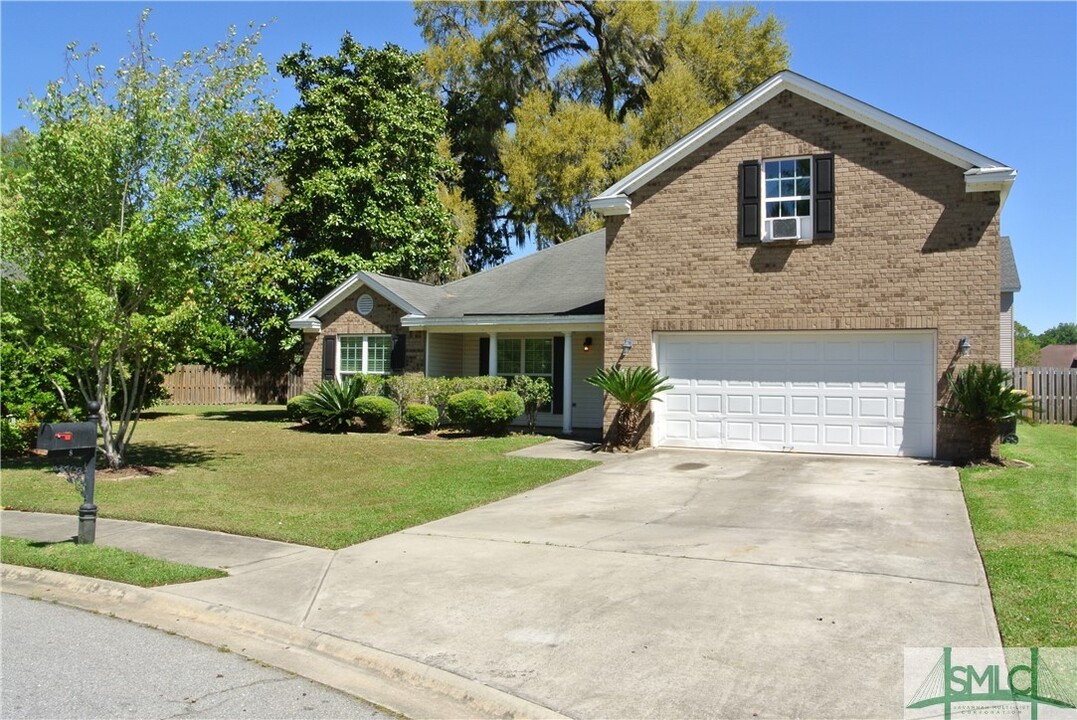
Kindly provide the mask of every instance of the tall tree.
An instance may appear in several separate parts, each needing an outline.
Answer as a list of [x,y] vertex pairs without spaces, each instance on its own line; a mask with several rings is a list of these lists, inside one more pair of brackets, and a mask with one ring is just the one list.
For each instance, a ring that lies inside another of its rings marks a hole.
[[602,0],[518,2],[416,2],[417,20],[427,42],[426,69],[431,83],[449,111],[453,151],[462,161],[464,194],[476,207],[476,237],[467,255],[474,268],[502,260],[512,243],[533,235],[540,246],[559,242],[596,226],[599,220],[586,208],[586,199],[787,64],[788,54],[780,23],[772,16],[760,17],[753,6],[713,8],[701,13],[695,3],[680,5],[664,0],[627,3]]
[[1014,364],[1019,367],[1032,367],[1039,365],[1041,353],[1041,347],[1036,336],[1028,328],[1019,322],[1014,322]]
[[365,48],[345,34],[336,55],[315,57],[307,46],[281,59],[278,68],[283,77],[293,78],[300,95],[299,104],[289,112],[282,161],[287,195],[283,204],[283,224],[292,241],[294,255],[304,263],[296,272],[300,296],[309,301],[317,298],[355,270],[362,269],[418,278],[450,274],[457,231],[439,193],[439,183],[453,175],[454,167],[444,151],[439,151],[445,128],[445,110],[416,83],[422,60],[391,44],[382,49]]
[[1041,347],[1052,344],[1077,344],[1077,324],[1073,323],[1062,322],[1040,334],[1038,338]]
[[[272,149],[279,130],[278,114],[262,90],[269,71],[256,50],[260,30],[241,36],[232,28],[225,40],[170,63],[154,55],[154,37],[146,32],[146,14],[132,39],[132,51],[111,77],[69,45],[69,68],[87,67],[47,86],[44,94],[24,102],[39,128],[25,142],[26,173],[3,173],[2,212],[5,256],[20,272],[3,277],[4,312],[17,323],[21,334],[66,353],[66,370],[83,402],[101,402],[102,450],[110,466],[121,467],[140,414],[157,377],[187,350],[209,308],[218,308],[220,250],[239,238],[247,260],[257,261],[274,222],[264,200],[264,188],[272,172]],[[62,400],[69,411],[78,403],[66,395]]]

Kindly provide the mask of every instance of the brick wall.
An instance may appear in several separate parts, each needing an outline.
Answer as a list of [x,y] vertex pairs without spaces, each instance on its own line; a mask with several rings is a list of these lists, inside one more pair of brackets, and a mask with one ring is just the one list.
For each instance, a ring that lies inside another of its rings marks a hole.
[[[622,339],[633,336],[637,345],[622,364],[649,365],[649,342],[654,331],[937,329],[940,397],[947,368],[970,361],[999,361],[999,193],[966,193],[962,169],[786,91],[633,194],[631,215],[607,220],[605,365],[618,361]],[[806,246],[737,245],[737,174],[740,161],[814,154],[834,152],[836,238]],[[940,457],[957,456],[964,441],[960,422],[939,413],[937,450]],[[973,341],[972,357],[955,362],[958,340],[965,335]],[[616,407],[607,402],[605,427],[609,427]]]
[[[425,363],[424,350],[425,332],[401,328],[400,319],[406,313],[367,288],[360,288],[349,295],[335,306],[324,313],[321,319],[322,329],[320,333],[304,332],[303,390],[308,391],[322,379],[322,357],[323,339],[325,335],[378,334],[398,334],[406,331],[405,371],[410,372],[423,372]],[[370,294],[374,301],[374,307],[367,316],[361,316],[356,310],[356,300],[364,293]]]

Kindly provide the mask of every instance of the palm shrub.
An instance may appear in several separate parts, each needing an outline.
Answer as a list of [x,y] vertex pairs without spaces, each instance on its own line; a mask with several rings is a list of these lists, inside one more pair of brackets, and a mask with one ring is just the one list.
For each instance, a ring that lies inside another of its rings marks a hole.
[[991,363],[970,364],[955,374],[952,369],[947,375],[949,392],[947,402],[938,407],[943,413],[964,418],[970,429],[969,461],[983,461],[991,458],[993,445],[1000,435],[1000,422],[1013,419],[1024,420],[1028,412],[1035,407],[1031,397],[1014,389],[1008,372],[999,365]]
[[644,411],[652,400],[660,400],[657,395],[673,387],[666,383],[668,377],[661,376],[651,367],[637,367],[623,370],[615,364],[609,370],[599,369],[585,381],[599,388],[616,400],[620,405],[615,419],[616,441],[619,446],[635,449],[638,445],[640,425]]
[[347,377],[342,381],[334,379],[321,381],[309,392],[301,396],[295,404],[302,416],[313,429],[323,432],[346,432],[352,427],[357,416],[356,401],[362,396],[365,383],[357,377]]
[[364,430],[371,432],[388,432],[392,427],[397,411],[396,403],[387,397],[375,396],[360,396],[355,402],[356,417],[362,422]]
[[437,408],[433,406],[425,404],[408,404],[402,416],[403,425],[418,434],[427,434],[437,427],[439,419],[439,414]]
[[548,381],[543,378],[537,378],[520,375],[514,378],[511,387],[520,397],[524,404],[524,413],[527,417],[529,432],[534,434],[536,427],[536,418],[539,409],[549,404],[552,399],[552,389]]

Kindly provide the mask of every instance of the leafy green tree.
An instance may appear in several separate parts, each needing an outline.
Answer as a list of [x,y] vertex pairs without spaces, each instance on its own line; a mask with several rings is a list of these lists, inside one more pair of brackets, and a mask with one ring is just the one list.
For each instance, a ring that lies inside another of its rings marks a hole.
[[415,82],[421,66],[420,58],[390,44],[383,49],[364,48],[346,33],[335,56],[315,57],[305,44],[299,52],[284,56],[277,67],[284,77],[293,79],[300,96],[299,104],[289,112],[282,156],[283,176],[287,191],[282,207],[284,229],[293,243],[292,252],[303,263],[294,268],[300,297],[308,303],[325,293],[348,275],[360,269],[417,278],[450,274],[456,234],[453,218],[439,197],[439,183],[454,174],[454,167],[440,148],[445,128],[445,110]]
[[1041,349],[1038,339],[1028,328],[1019,322],[1014,322],[1014,365],[1020,367],[1037,367],[1040,361]]
[[786,65],[788,54],[780,23],[772,16],[760,17],[753,6],[713,7],[701,13],[696,3],[680,5],[664,0],[629,2],[575,0],[563,2],[416,2],[417,21],[429,46],[425,54],[427,75],[449,111],[452,149],[461,162],[463,195],[476,206],[475,241],[467,253],[473,268],[502,260],[510,243],[533,235],[543,247],[595,227],[599,220],[586,209],[587,198]]
[[1045,331],[1039,335],[1039,342],[1041,347],[1052,344],[1077,344],[1077,324],[1072,323],[1063,322]]
[[[4,307],[25,334],[66,355],[65,373],[83,402],[101,402],[102,452],[111,467],[121,467],[142,408],[151,399],[157,378],[187,352],[203,319],[219,308],[221,250],[240,237],[256,260],[262,239],[272,235],[272,220],[262,196],[272,168],[272,143],[279,125],[276,112],[262,88],[269,71],[256,51],[260,28],[242,36],[232,28],[225,40],[169,63],[154,54],[155,37],[147,32],[145,14],[132,41],[133,50],[110,79],[101,65],[49,84],[43,95],[24,102],[39,130],[25,140],[25,173],[3,173],[2,204],[4,255],[20,272],[3,278]],[[91,58],[69,45],[69,67],[78,68]],[[63,403],[70,412],[76,399],[64,396]]]

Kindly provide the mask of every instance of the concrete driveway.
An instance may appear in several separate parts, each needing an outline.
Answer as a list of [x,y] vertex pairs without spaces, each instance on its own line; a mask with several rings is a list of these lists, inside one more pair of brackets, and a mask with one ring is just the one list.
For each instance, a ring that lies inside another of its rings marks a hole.
[[910,460],[651,449],[516,497],[340,551],[333,556],[300,623],[428,663],[576,717],[901,717],[902,667],[904,646],[991,646],[999,642],[989,595],[955,470]]

